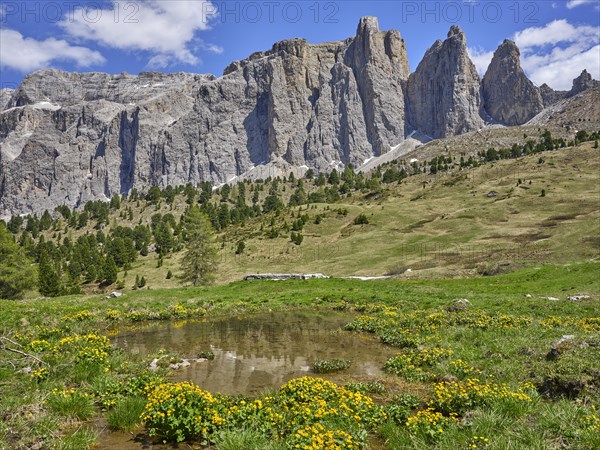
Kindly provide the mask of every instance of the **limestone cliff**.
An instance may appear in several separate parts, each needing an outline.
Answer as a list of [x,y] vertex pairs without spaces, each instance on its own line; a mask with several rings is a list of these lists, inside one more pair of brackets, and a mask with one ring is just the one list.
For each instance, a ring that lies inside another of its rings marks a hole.
[[482,81],[482,93],[486,112],[495,120],[505,125],[513,126],[523,124],[539,113],[543,109],[544,103],[540,91],[526,76],[520,65],[520,52],[514,41],[506,40],[497,48]]

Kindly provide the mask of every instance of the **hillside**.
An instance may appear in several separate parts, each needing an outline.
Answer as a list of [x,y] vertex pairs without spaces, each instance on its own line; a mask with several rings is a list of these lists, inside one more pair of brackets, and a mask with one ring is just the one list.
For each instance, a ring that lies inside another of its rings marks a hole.
[[[63,208],[41,217],[14,218],[7,224],[28,254],[38,261],[41,250],[51,255],[65,286],[83,285],[85,290],[98,291],[104,262],[110,253],[120,269],[116,284],[102,283],[101,290],[130,289],[143,277],[148,288],[181,286],[178,276],[182,245],[181,222],[189,201],[200,202],[216,229],[220,263],[216,282],[221,283],[238,280],[247,274],[265,272],[323,273],[330,276],[398,276],[405,278],[464,277],[495,274],[537,264],[575,262],[597,258],[600,254],[598,187],[600,155],[595,140],[560,149],[561,138],[553,138],[557,149],[514,158],[495,160],[492,149],[482,152],[446,153],[447,157],[410,163],[399,161],[382,166],[370,174],[356,174],[349,170],[315,178],[279,178],[244,182],[214,190],[206,183],[197,191],[190,186],[150,191],[147,196],[135,192],[128,198],[114,197],[111,203],[91,202],[80,213]],[[491,130],[495,137],[505,130]],[[296,233],[299,243],[289,239]],[[354,223],[363,214],[362,224]]]

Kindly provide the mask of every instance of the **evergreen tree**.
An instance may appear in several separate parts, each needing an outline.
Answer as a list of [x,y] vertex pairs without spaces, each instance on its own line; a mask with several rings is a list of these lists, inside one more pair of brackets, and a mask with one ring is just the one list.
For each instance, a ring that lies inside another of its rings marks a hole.
[[117,281],[117,277],[118,271],[117,266],[112,256],[109,255],[105,258],[102,271],[103,284],[110,285]]
[[0,221],[0,298],[7,299],[13,299],[21,297],[25,289],[29,288],[34,284],[35,276],[35,272],[31,265],[31,262],[25,254],[13,240],[11,233],[5,227],[4,222]]
[[46,297],[55,297],[61,295],[62,291],[61,279],[59,274],[55,269],[55,265],[54,263],[46,251],[42,251],[38,268],[38,280],[39,292]]
[[238,255],[243,253],[245,249],[245,243],[243,240],[239,240],[237,244],[236,254],[238,254]]
[[186,248],[184,255],[181,262],[182,276],[184,281],[191,282],[194,286],[210,284],[214,280],[214,276],[218,264],[217,259],[218,255],[214,240],[214,233],[207,216],[201,212],[197,206],[192,206],[184,219],[185,244]]
[[116,210],[120,209],[121,203],[121,199],[119,195],[118,194],[114,194],[111,199],[110,204],[110,208],[112,209],[116,209]]
[[48,210],[45,210],[39,222],[39,229],[42,230],[46,230],[50,229],[52,223],[52,219]]

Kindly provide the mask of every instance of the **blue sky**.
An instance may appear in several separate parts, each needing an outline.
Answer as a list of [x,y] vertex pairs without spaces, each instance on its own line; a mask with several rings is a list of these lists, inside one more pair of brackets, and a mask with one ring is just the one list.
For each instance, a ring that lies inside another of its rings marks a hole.
[[495,48],[506,38],[514,39],[522,50],[522,66],[536,84],[548,83],[554,89],[569,89],[573,78],[585,68],[600,79],[600,0],[528,1],[449,0],[436,2],[420,1],[299,1],[107,0],[46,0],[42,1],[0,0],[0,87],[15,87],[28,72],[44,67],[51,67],[74,71],[93,71],[138,73],[145,70],[182,71],[220,74],[231,61],[244,58],[256,51],[269,49],[274,42],[291,37],[303,37],[313,43],[343,39],[353,36],[360,16],[371,15],[378,16],[381,29],[399,29],[406,42],[411,70],[415,69],[427,48],[437,39],[445,37],[451,25],[458,24],[466,31],[470,54],[480,73],[484,72]]

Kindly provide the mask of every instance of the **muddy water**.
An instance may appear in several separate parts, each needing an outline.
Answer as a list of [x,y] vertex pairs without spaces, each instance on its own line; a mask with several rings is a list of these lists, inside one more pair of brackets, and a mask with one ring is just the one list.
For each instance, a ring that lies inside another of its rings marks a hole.
[[365,379],[382,375],[381,367],[394,352],[368,336],[339,331],[342,326],[352,320],[351,316],[341,314],[289,313],[278,312],[247,317],[234,317],[182,324],[172,323],[156,323],[140,330],[124,330],[112,338],[113,344],[135,354],[145,355],[163,349],[169,352],[176,352],[184,358],[196,358],[199,352],[211,350],[215,356],[213,361],[193,362],[190,366],[173,371],[172,380],[177,381],[188,380],[213,393],[253,395],[267,388],[277,388],[292,378],[310,374],[310,367],[315,360],[338,358],[349,359],[352,363],[351,367],[343,372],[344,377]]

